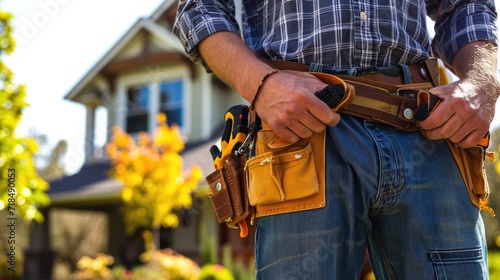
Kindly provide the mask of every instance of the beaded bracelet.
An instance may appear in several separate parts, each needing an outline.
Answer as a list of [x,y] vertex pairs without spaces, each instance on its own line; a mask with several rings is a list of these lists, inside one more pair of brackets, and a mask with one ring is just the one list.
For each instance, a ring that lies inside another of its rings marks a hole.
[[259,94],[260,94],[261,89],[266,80],[272,75],[279,72],[279,70],[275,69],[274,70],[266,74],[262,79],[259,85],[253,100],[251,103],[250,108],[252,111],[254,108],[254,106]]

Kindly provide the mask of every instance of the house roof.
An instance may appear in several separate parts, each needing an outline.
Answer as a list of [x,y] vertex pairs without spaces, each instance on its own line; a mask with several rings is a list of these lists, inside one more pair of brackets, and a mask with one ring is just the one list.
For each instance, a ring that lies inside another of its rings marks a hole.
[[167,0],[161,4],[151,16],[147,18],[139,18],[137,21],[99,61],[83,76],[67,94],[64,98],[70,100],[75,100],[78,94],[91,82],[93,78],[97,76],[105,66],[109,64],[132,39],[137,35],[139,31],[143,30],[147,31],[164,43],[164,48],[170,48],[186,56],[182,45],[178,39],[174,36],[170,30],[164,26],[158,24],[157,22],[163,14],[167,12],[168,10],[177,1],[171,0]]
[[109,162],[101,162],[99,163],[87,164],[83,166],[79,172],[73,175],[65,177],[50,183],[50,189],[46,192],[51,198],[52,206],[58,206],[71,205],[75,206],[86,205],[93,205],[119,201],[119,193],[122,187],[121,183],[114,179],[108,176],[110,166]]
[[172,7],[175,2],[176,5],[177,1],[178,0],[168,0],[166,1],[165,1],[161,4],[159,6],[150,16],[149,18],[150,20],[155,22],[159,20],[162,15]]

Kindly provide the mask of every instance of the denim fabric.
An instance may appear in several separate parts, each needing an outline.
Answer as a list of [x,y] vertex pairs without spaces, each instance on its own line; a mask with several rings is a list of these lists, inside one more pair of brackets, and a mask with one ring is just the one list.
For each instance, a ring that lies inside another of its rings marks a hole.
[[258,280],[297,279],[358,279],[367,248],[377,279],[488,279],[486,248],[483,223],[478,208],[472,205],[458,169],[445,141],[428,141],[417,132],[409,133],[398,131],[389,126],[369,123],[359,118],[343,115],[339,125],[327,128],[327,204],[325,208],[259,218],[257,222],[256,241],[256,268]]

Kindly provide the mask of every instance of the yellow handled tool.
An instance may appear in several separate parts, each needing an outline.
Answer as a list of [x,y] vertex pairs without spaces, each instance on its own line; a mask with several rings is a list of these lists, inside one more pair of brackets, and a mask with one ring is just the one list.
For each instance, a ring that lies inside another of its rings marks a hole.
[[[214,162],[214,166],[217,170],[223,167],[225,157],[233,153],[237,152],[247,137],[248,131],[249,107],[245,105],[239,104],[240,105],[235,105],[228,109],[224,116],[225,120],[225,128],[221,140],[221,150],[215,145],[212,146],[210,150]],[[246,237],[248,234],[248,227],[245,220],[241,220],[238,224],[240,231],[240,237]]]

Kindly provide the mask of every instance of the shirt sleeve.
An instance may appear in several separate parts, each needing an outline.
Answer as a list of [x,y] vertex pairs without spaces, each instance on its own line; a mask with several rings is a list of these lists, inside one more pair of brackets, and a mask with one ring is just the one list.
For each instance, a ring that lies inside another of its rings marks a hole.
[[432,43],[432,48],[434,55],[442,59],[446,66],[451,67],[452,60],[456,52],[462,47],[468,43],[476,41],[488,41],[497,44],[497,27],[496,22],[497,14],[494,2],[493,0],[464,1],[447,0],[442,1],[425,1],[428,3],[427,8],[428,16],[435,21],[435,36]]
[[174,34],[179,38],[192,61],[203,66],[210,71],[200,54],[197,47],[199,43],[213,33],[221,31],[231,31],[240,34],[239,26],[234,15],[235,9],[234,2],[231,0],[180,0],[176,18],[173,29]]

